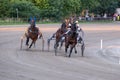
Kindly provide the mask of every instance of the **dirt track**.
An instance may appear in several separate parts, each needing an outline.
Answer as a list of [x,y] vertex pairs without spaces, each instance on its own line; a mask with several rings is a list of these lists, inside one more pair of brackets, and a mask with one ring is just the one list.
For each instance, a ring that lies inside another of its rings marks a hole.
[[110,59],[103,57],[103,56],[100,52],[100,40],[103,39],[103,49],[105,49],[110,46],[119,46],[120,44],[120,24],[118,23],[111,23],[109,24],[80,24],[82,28],[85,32],[85,45],[86,43],[85,57],[81,57],[80,50],[79,51],[80,46],[78,44],[77,50],[78,48],[78,54],[72,54],[71,58],[68,58],[64,57],[64,46],[61,51],[60,49],[58,52],[58,56],[54,56],[54,51],[53,47],[54,41],[51,41],[51,45],[50,52],[47,51],[47,39],[59,28],[60,24],[43,24],[37,25],[43,33],[43,34],[45,41],[45,50],[43,53],[41,50],[41,40],[38,40],[35,48],[32,48],[28,50],[26,50],[26,48],[23,44],[23,48],[24,49],[20,50],[20,38],[22,35],[25,29],[28,25],[24,25],[4,26],[0,26],[0,80],[119,80],[120,78],[120,66],[117,61],[113,60],[112,62]]

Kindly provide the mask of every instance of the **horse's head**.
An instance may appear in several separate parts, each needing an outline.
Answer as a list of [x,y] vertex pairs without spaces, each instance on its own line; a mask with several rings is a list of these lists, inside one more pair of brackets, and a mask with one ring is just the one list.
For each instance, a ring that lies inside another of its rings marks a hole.
[[71,26],[71,30],[73,31],[77,31],[77,28],[76,23],[73,23]]
[[67,29],[69,26],[70,20],[69,19],[65,19],[66,27]]
[[71,31],[70,31],[71,33],[71,37],[75,38],[77,35],[77,29],[75,24],[71,24]]
[[31,22],[31,28],[34,28],[35,26],[35,20],[32,19]]

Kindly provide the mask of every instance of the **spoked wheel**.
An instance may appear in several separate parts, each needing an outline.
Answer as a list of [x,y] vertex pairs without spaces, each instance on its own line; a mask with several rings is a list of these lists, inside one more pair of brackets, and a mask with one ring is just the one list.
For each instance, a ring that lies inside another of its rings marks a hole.
[[85,46],[84,42],[81,46],[81,52],[83,58],[84,55]]

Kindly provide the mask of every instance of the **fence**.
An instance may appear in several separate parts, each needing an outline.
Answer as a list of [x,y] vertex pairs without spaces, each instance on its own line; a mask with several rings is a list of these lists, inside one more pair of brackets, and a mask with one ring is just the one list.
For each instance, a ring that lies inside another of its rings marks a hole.
[[[0,18],[0,24],[2,24],[6,23],[4,24],[9,23],[7,24],[12,23],[10,24],[19,23],[29,23],[29,18],[17,18],[19,19],[15,18]],[[98,17],[91,18],[85,19],[87,18],[83,17],[78,21],[104,21],[102,20],[106,21],[104,20],[108,21],[112,21],[113,19],[113,17],[106,17],[108,18]],[[42,23],[46,22],[44,23],[49,22],[61,22],[61,21],[53,19],[46,18],[42,19],[40,18],[36,18],[36,22],[38,23]]]
[[[29,18],[0,18],[0,24],[7,23],[29,23]],[[36,18],[36,22],[38,23],[42,23],[53,22],[61,22],[59,20],[51,18],[50,19],[48,18],[43,18],[45,19],[40,18]]]
[[81,17],[81,19],[79,20],[84,21],[101,21],[105,20],[109,21],[113,20],[113,17],[105,17],[107,18],[101,17],[93,17],[95,18],[90,17],[84,18],[86,17]]

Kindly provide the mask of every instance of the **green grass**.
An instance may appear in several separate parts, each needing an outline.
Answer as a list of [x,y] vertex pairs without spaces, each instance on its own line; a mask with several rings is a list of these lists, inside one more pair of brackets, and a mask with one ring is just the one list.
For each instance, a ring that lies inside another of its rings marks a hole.
[[28,23],[11,23],[5,22],[3,23],[4,22],[0,23],[0,25],[17,25],[26,24]]
[[[27,22],[0,22],[0,25],[19,25],[26,24],[30,24]],[[56,24],[61,22],[36,22],[36,24]]]
[[[109,20],[101,20],[99,21],[79,21],[79,23],[88,24],[101,23],[111,23],[115,21]],[[0,25],[16,25],[29,24],[28,22],[0,22]],[[60,23],[62,22],[36,22],[36,24],[55,24]]]

